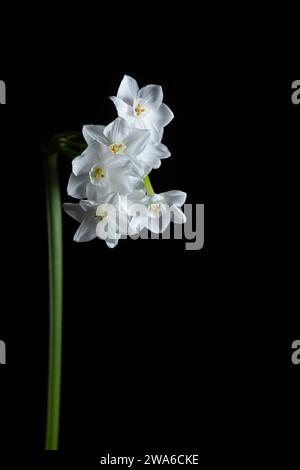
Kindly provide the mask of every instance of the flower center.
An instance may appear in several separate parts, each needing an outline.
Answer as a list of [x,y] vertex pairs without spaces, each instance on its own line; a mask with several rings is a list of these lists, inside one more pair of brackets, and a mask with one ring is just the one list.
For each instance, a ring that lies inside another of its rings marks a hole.
[[96,213],[95,218],[100,221],[101,221],[107,217],[108,216],[108,212],[103,210],[99,210],[101,211],[96,211]]
[[119,153],[123,148],[125,146],[121,143],[118,144],[116,143],[109,145],[111,151],[115,154]]
[[146,108],[143,107],[141,103],[140,103],[138,104],[137,104],[134,110],[136,115],[139,116],[146,111]]
[[161,204],[157,203],[152,203],[150,206],[151,213],[154,215],[156,215],[160,212],[161,206]]
[[95,167],[92,171],[91,176],[97,180],[99,180],[103,178],[105,178],[105,173],[103,168],[99,167]]

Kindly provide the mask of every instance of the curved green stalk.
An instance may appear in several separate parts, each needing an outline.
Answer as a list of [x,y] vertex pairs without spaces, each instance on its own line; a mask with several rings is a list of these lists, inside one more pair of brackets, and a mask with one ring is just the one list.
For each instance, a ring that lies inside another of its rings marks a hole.
[[59,152],[69,157],[73,158],[79,154],[86,148],[86,144],[79,141],[81,137],[80,133],[66,132],[53,137],[44,150],[44,162],[46,189],[47,219],[48,238],[49,280],[49,345],[48,380],[47,410],[46,429],[46,437],[45,450],[58,450],[59,444],[60,411],[61,391],[62,349],[62,330],[63,308],[63,251],[62,228],[62,206],[59,186],[58,165],[58,154]]
[[57,450],[59,439],[60,403],[61,377],[62,341],[62,314],[63,292],[63,253],[62,230],[62,218],[61,201],[58,177],[57,159],[58,153],[52,153],[45,156],[45,170],[46,190],[47,212],[48,238],[49,278],[49,361],[47,418],[46,429],[46,450]]

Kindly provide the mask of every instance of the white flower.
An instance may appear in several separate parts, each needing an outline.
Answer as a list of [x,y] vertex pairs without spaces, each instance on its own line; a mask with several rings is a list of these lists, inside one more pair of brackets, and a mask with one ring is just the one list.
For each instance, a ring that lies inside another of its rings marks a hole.
[[[93,125],[87,125],[83,127],[83,134],[88,146],[96,141],[101,144],[101,154],[109,157],[113,155],[117,158],[127,159],[131,164],[133,174],[142,178],[146,175],[153,169],[159,167],[161,163],[161,159],[167,158],[171,155],[166,146],[160,143],[161,133],[155,130],[153,134],[148,130],[130,128],[126,120],[120,117],[105,127]],[[81,160],[75,159],[73,166],[73,173],[78,172],[78,167],[82,164]]]
[[113,192],[98,202],[83,200],[76,204],[72,203],[65,203],[63,207],[68,214],[80,223],[80,225],[74,236],[74,241],[79,242],[84,242],[92,240],[98,237],[104,240],[108,247],[112,248],[116,246],[122,235],[127,233],[127,215],[119,212],[119,196]]
[[162,193],[146,196],[137,203],[128,205],[128,213],[132,216],[131,225],[132,229],[138,232],[142,231],[144,227],[155,233],[163,233],[166,229],[171,221],[171,220],[175,223],[181,224],[186,222],[186,215],[179,209],[185,202],[187,194],[181,191],[174,190]]
[[131,224],[131,220],[132,218],[128,212],[128,208],[135,203],[141,201],[144,196],[145,198],[145,191],[139,190],[125,196],[116,195],[110,203],[103,203],[97,207],[96,215],[106,215],[98,223],[96,229],[97,236],[105,241],[109,240],[109,243],[112,244],[112,240],[119,240],[123,236],[132,235],[138,232]]
[[162,88],[157,85],[148,85],[140,89],[135,79],[125,75],[121,83],[116,97],[111,97],[111,99],[115,105],[119,116],[122,117],[128,121],[129,125],[138,129],[160,129],[166,126],[173,119],[174,115],[167,105],[163,103],[163,95]]
[[87,148],[80,156],[75,158],[72,163],[73,170],[70,177],[67,189],[69,195],[75,198],[82,199],[87,198],[91,200],[96,201],[100,198],[112,192],[123,194],[129,193],[135,189],[139,189],[143,187],[141,179],[135,176],[127,159],[117,158],[112,152],[109,155],[103,143],[94,141]]
[[156,129],[153,129],[151,133],[152,138],[151,142],[139,156],[135,159],[137,167],[140,169],[140,174],[143,177],[147,175],[154,169],[158,169],[161,165],[161,160],[168,158],[172,155],[169,150],[165,145],[161,143],[162,134],[163,133]]
[[119,209],[120,213],[125,214],[128,220],[127,233],[130,235],[138,233],[140,230],[136,228],[138,226],[133,219],[132,214],[136,215],[137,211],[139,215],[138,207],[142,212],[145,206],[143,201],[146,196],[145,190],[138,190],[131,192],[133,193],[123,196],[119,196]]
[[147,146],[151,139],[151,134],[149,130],[145,130],[129,128],[127,121],[121,118],[118,118],[105,127],[104,126],[86,125],[83,128],[83,135],[87,143],[90,144],[97,141],[103,144],[106,150],[110,155],[127,156],[129,157],[139,155]]

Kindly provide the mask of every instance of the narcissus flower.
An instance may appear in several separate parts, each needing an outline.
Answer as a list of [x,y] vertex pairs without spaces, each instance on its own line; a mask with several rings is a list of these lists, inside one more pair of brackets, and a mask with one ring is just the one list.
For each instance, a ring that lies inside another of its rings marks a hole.
[[[140,177],[147,175],[151,170],[160,166],[161,160],[167,158],[171,155],[167,147],[160,142],[160,136],[158,131],[155,131],[154,140],[152,133],[148,130],[130,128],[126,120],[119,117],[107,126],[86,125],[83,129],[83,134],[86,141],[89,145],[96,141],[100,143],[100,149],[102,154],[109,157],[113,154],[118,158],[127,159],[131,166],[133,174]],[[80,165],[80,159],[75,159],[73,166],[73,171],[75,174],[78,162]]]
[[[74,241],[79,242],[83,242],[92,240],[97,237],[96,230],[97,225],[101,218],[97,214],[97,209],[100,203],[93,202],[88,200],[83,200],[78,203],[66,203],[63,205],[65,212],[81,224],[74,235]],[[107,203],[112,202],[115,195],[113,194],[103,198],[102,202],[103,204]]]
[[111,99],[115,105],[119,116],[122,117],[128,121],[129,125],[138,129],[161,129],[171,122],[174,116],[169,107],[163,103],[163,92],[161,87],[157,85],[148,85],[140,89],[135,79],[125,75],[121,83],[116,98],[114,95]]
[[132,219],[131,223],[132,229],[138,232],[142,231],[145,228],[155,233],[163,233],[171,222],[182,224],[186,222],[186,215],[179,209],[186,201],[187,194],[181,191],[174,190],[166,192],[147,196],[141,199],[139,203],[129,205],[128,211]]
[[70,177],[67,189],[69,195],[75,198],[82,199],[87,198],[91,200],[96,200],[110,193],[114,192],[122,194],[127,194],[136,189],[142,188],[143,184],[140,178],[136,177],[128,160],[129,159],[116,158],[113,153],[109,154],[103,143],[94,141],[87,148],[82,155],[74,159],[72,163],[73,170]]
[[112,248],[116,246],[122,234],[127,233],[127,220],[122,213],[119,212],[119,195],[112,193],[102,199],[102,201],[94,202],[87,200],[81,200],[78,204],[70,203],[64,203],[64,209],[69,215],[80,223],[80,225],[74,236],[74,241],[79,242],[84,242],[92,240],[98,237],[104,239],[108,247]]

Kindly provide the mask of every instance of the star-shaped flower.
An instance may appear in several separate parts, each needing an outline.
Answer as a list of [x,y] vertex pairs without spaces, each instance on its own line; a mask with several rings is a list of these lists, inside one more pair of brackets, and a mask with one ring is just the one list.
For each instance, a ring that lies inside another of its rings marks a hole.
[[104,144],[94,140],[80,156],[75,158],[72,163],[72,170],[67,189],[68,194],[75,198],[82,199],[87,198],[94,201],[110,193],[115,192],[121,194],[127,194],[136,189],[143,189],[143,184],[141,179],[137,177],[133,171],[128,159],[116,158],[113,152],[108,153]]
[[115,105],[119,116],[127,120],[130,126],[139,129],[161,129],[171,122],[174,116],[169,107],[163,103],[163,92],[161,86],[155,85],[148,85],[140,89],[135,79],[125,75],[121,83],[116,97],[111,97],[111,99]]
[[[86,141],[89,145],[96,141],[100,143],[102,153],[108,157],[114,155],[119,158],[126,159],[130,162],[134,174],[142,178],[146,175],[153,169],[159,168],[161,164],[161,160],[170,157],[170,153],[167,147],[160,142],[161,134],[155,129],[152,134],[149,130],[130,128],[128,122],[120,117],[107,126],[87,125],[83,127],[83,134]],[[76,158],[73,164],[73,172],[77,171],[78,166],[82,165],[82,160]]]

